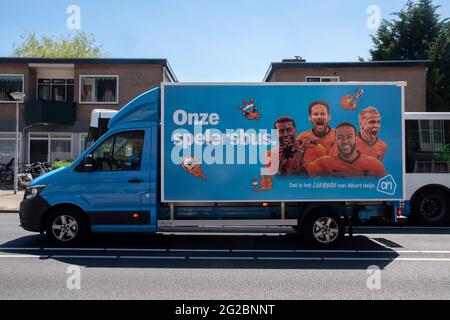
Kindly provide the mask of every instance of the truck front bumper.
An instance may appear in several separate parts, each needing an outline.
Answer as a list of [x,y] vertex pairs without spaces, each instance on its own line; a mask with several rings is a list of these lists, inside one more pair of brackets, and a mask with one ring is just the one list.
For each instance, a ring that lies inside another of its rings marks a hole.
[[46,200],[38,194],[34,197],[29,199],[24,198],[20,205],[20,210],[19,214],[20,218],[20,224],[22,228],[28,231],[37,232],[43,232],[45,228],[44,218],[50,207]]

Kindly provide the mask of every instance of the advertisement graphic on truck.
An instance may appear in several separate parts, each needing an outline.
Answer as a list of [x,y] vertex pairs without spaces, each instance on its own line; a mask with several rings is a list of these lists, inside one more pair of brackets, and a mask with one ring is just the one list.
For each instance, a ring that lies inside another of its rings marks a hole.
[[164,84],[162,95],[162,172],[163,184],[162,201],[169,202],[303,201],[344,200],[403,200],[404,176],[402,98],[403,83],[353,83],[337,84],[301,84],[240,85],[234,84]]

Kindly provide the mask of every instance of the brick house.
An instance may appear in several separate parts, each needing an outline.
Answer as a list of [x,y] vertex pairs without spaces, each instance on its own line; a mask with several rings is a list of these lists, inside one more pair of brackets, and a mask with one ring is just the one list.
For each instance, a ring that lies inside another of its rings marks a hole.
[[136,96],[154,87],[159,86],[161,82],[173,82],[177,80],[167,60],[163,59],[56,59],[34,58],[0,58],[0,163],[4,163],[14,157],[15,143],[15,124],[16,118],[15,103],[9,95],[14,91],[22,91],[26,95],[24,101],[20,103],[20,150],[19,163],[28,163],[36,161],[49,161],[76,158],[84,149],[84,143],[88,130],[91,111],[98,108],[105,109],[119,109]]
[[264,78],[263,82],[333,82],[364,81],[406,81],[407,85],[405,92],[405,112],[426,112],[426,78],[428,67],[432,61],[391,61],[369,62],[341,62],[309,63],[302,59],[285,59],[281,62],[271,64]]

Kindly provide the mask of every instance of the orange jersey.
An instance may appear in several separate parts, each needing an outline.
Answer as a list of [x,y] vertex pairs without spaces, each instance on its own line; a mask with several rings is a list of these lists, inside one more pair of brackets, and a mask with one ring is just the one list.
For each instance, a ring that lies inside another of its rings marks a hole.
[[312,129],[304,132],[299,135],[297,139],[298,141],[302,142],[303,140],[308,138],[311,139],[315,137],[318,139],[319,143],[320,144],[324,147],[326,154],[329,154],[331,150],[335,143],[335,129],[331,128],[329,132],[325,135],[321,137],[317,137],[314,133]]
[[296,167],[299,171],[303,165],[326,155],[325,150],[323,146],[319,144],[315,145],[311,144],[306,149],[303,156],[303,163],[291,163],[300,161],[298,155],[294,157],[286,159],[280,159],[279,148],[277,147],[272,150],[266,151],[264,163],[266,168],[270,168],[271,164],[271,158],[272,154],[280,160],[279,167],[280,168],[284,166],[292,167],[290,168]]
[[363,140],[360,134],[358,134],[356,142],[356,148],[362,153],[378,159],[378,160],[382,161],[387,150],[387,144],[382,141],[383,140],[378,139],[376,143],[372,145],[369,144]]
[[346,177],[382,177],[386,175],[386,171],[383,164],[377,159],[358,152],[358,156],[354,161],[350,162],[344,160],[339,156],[335,157],[329,156],[324,156],[305,165],[309,176],[323,176]]

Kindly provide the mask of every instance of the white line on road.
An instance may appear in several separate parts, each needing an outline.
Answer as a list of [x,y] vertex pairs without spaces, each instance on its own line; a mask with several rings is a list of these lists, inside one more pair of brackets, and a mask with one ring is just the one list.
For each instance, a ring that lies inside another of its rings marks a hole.
[[323,259],[324,258],[318,257],[256,257],[257,260],[292,260],[311,261],[319,261]]
[[341,257],[323,257],[323,260],[326,261],[391,261],[396,259],[388,258],[381,258],[367,257],[361,258]]
[[29,251],[35,251],[42,250],[42,248],[23,248],[17,247],[19,248],[5,247],[0,247],[0,250],[10,251],[14,250]]
[[108,249],[104,248],[66,248],[60,247],[62,248],[44,248],[41,250],[46,251],[105,251]]
[[357,253],[357,250],[293,250],[297,253]]
[[165,260],[187,260],[185,259],[194,260],[240,260],[279,261],[357,261],[398,261],[421,262],[425,261],[444,262],[450,262],[450,258],[387,258],[365,257],[220,257],[196,256],[192,257],[178,256],[107,256],[67,255],[18,255],[0,255],[0,258],[7,259],[25,258],[44,259],[120,259]]
[[34,258],[45,259],[51,257],[47,255],[47,256],[29,255],[20,255],[16,254],[18,255],[0,255],[0,258]]
[[206,257],[197,256],[193,257],[189,257],[189,259],[194,260],[253,260],[256,258],[252,257]]
[[356,253],[382,253],[393,254],[397,253],[397,251],[391,250],[356,250]]
[[187,258],[183,256],[121,256],[118,258],[123,259],[158,259],[179,260],[183,260]]
[[283,253],[292,253],[296,251],[294,250],[260,250],[254,249],[256,250],[246,249],[231,249],[232,252],[259,252],[276,253],[278,252]]
[[139,252],[165,252],[169,250],[170,249],[135,249],[117,248],[106,248],[106,251],[122,251]]
[[450,251],[422,251],[424,250],[420,251],[420,253],[436,254],[450,254]]
[[397,261],[449,261],[450,263],[450,259],[440,258],[397,258],[392,260]]
[[231,250],[229,249],[166,249],[170,252],[228,252]]
[[118,256],[106,256],[108,255],[100,256],[96,256],[78,255],[53,255],[49,256],[52,258],[65,259],[118,259]]

